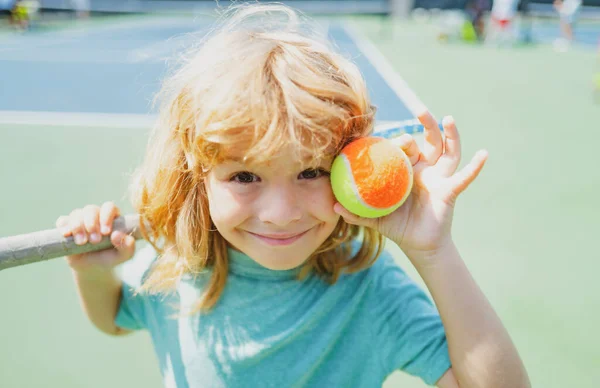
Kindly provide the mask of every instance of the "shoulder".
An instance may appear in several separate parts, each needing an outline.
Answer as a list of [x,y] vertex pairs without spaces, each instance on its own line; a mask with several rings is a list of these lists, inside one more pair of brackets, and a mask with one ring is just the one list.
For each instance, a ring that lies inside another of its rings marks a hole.
[[379,292],[384,292],[408,286],[416,286],[416,283],[408,276],[404,270],[396,261],[393,255],[388,249],[384,249],[379,256],[371,268],[373,283],[372,283],[374,291]]
[[158,254],[152,245],[148,244],[136,252],[133,258],[122,264],[117,269],[117,273],[123,282],[134,288],[139,288],[147,276],[154,262],[156,261]]
[[[416,285],[397,262],[389,248],[384,246],[380,253],[375,259],[373,263],[368,267],[356,273],[349,274],[349,278],[360,279],[361,282],[369,285],[370,292],[374,298],[383,293],[387,295],[390,291],[397,290],[407,285],[414,286]],[[362,241],[356,240],[351,243],[351,248],[353,255],[360,249]]]
[[[398,276],[406,276],[404,271],[397,263],[389,248],[384,247],[371,266],[364,270],[368,276],[374,280],[379,280],[383,277],[389,276],[391,274],[395,274]],[[351,243],[353,255],[360,249],[361,241],[354,241]]]
[[[383,308],[388,302],[393,305],[412,304],[415,302],[429,304],[429,298],[425,291],[398,263],[390,248],[384,247],[379,255],[371,266],[355,275],[362,276],[362,282],[368,284],[368,297],[376,305]],[[357,251],[360,246],[360,242],[353,242],[353,251]]]

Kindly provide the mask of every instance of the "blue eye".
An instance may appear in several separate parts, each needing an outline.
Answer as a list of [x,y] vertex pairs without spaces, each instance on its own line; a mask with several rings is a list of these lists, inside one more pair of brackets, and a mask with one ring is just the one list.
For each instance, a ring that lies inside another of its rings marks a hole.
[[312,169],[307,169],[303,171],[299,174],[299,179],[306,179],[310,180],[319,178],[323,176],[329,176],[329,172],[325,171],[325,170],[320,168],[316,169],[310,168]]
[[260,179],[255,175],[249,172],[245,171],[234,174],[230,179],[230,181],[231,181],[243,184],[248,184],[256,182]]

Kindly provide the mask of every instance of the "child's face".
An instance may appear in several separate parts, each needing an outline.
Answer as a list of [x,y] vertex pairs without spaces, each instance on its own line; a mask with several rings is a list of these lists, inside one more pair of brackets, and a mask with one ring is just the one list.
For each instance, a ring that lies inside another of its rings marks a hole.
[[211,217],[217,229],[232,247],[244,253],[263,266],[275,270],[283,270],[298,267],[328,238],[337,224],[339,215],[332,210],[335,200],[330,186],[329,171],[332,160],[324,160],[320,165],[313,168],[303,167],[290,150],[281,150],[278,155],[268,163],[260,165],[247,165],[242,162],[231,160],[217,165],[207,174],[206,183]]

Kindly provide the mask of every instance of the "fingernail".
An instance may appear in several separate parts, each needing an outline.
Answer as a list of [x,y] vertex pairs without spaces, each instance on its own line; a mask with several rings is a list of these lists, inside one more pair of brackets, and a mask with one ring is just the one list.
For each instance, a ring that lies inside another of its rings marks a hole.
[[74,239],[77,244],[81,244],[85,243],[85,236],[83,234],[79,233],[74,236]]
[[110,228],[108,226],[104,225],[102,226],[101,227],[101,233],[104,234],[108,234],[110,232]]
[[101,240],[101,236],[97,233],[91,233],[90,236],[90,241],[95,242],[99,242]]
[[454,121],[454,120],[453,116],[445,116],[442,121],[442,123],[447,125],[453,123]]

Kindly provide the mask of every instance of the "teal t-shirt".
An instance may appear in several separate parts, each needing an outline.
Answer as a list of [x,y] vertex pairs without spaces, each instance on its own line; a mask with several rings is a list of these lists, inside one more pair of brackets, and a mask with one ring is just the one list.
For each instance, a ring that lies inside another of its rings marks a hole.
[[195,303],[210,277],[209,273],[182,279],[173,295],[151,295],[131,292],[139,285],[157,254],[150,246],[141,250],[122,267],[123,296],[115,322],[120,327],[132,330],[145,329],[150,333],[160,365],[165,386],[183,388],[210,387],[372,387],[381,386],[386,377],[397,369],[422,378],[428,385],[433,385],[450,367],[446,337],[438,312],[428,297],[400,268],[389,253],[384,252],[371,267],[358,273],[342,275],[333,286],[313,275],[301,281],[295,279],[299,269],[275,271],[263,267],[242,253],[229,250],[230,272],[225,289],[217,305],[210,313],[173,317],[177,306],[187,309]]

